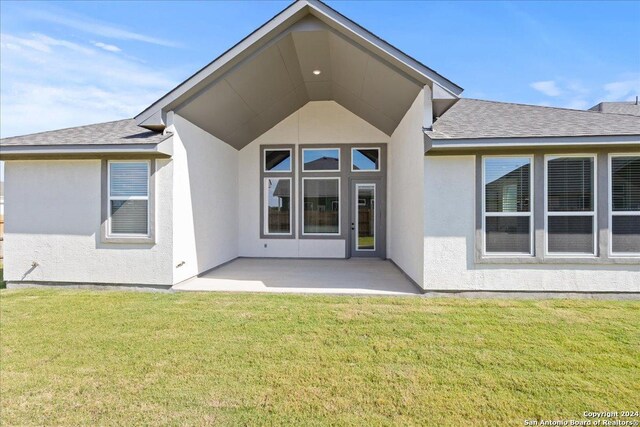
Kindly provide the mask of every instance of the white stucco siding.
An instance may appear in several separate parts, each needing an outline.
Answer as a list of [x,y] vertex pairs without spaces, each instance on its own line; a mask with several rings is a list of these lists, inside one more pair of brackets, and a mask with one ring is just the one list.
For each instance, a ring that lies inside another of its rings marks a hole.
[[237,257],[238,251],[238,151],[227,144],[191,123],[177,114],[171,114],[173,122],[169,130],[174,133],[173,140],[174,196],[173,235],[174,246],[171,267],[173,271],[173,282],[177,283]]
[[[5,166],[6,182],[6,209],[4,274],[7,281],[26,281],[171,285],[172,281],[171,262],[172,254],[171,199],[172,166],[168,160],[158,160],[156,164],[155,182],[156,186],[156,241],[154,245],[101,243],[101,160],[49,160],[44,161],[8,161]],[[32,268],[34,261],[38,265]]]
[[554,291],[611,292],[640,291],[640,265],[581,265],[577,264],[493,265],[475,263],[475,156],[434,156],[424,158],[425,184],[424,287],[428,290]]
[[339,239],[260,239],[260,145],[270,145],[287,144],[296,146],[296,200],[294,208],[294,217],[298,218],[300,190],[299,180],[300,160],[297,155],[297,146],[308,144],[388,143],[390,137],[333,101],[310,102],[246,146],[239,153],[239,255],[249,257],[298,257],[321,258],[345,258],[346,240]]
[[424,173],[423,169],[424,147],[424,135],[422,131],[424,116],[424,92],[421,92],[416,99],[390,138],[388,153],[389,162],[388,181],[388,214],[387,218],[388,238],[388,250],[387,255],[408,275],[417,283],[422,286],[424,273],[423,262],[424,255],[423,240],[423,197]]

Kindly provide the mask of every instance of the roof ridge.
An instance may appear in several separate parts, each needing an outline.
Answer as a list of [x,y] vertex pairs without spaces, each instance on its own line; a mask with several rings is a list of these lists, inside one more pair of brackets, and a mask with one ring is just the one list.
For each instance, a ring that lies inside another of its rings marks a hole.
[[486,100],[474,98],[465,98],[463,97],[459,100],[467,100],[483,102],[497,104],[504,104],[521,106],[530,107],[542,108],[574,112],[599,114],[600,116],[604,115],[623,116],[638,117],[631,114],[617,113],[603,113],[599,111],[593,110],[585,110],[568,108],[562,107],[546,106],[542,105],[528,104],[512,102],[497,101],[491,100]]
[[[72,126],[64,128],[50,130],[37,132],[28,134],[17,135],[1,138],[0,141],[9,139],[13,138],[17,138],[36,135],[53,132],[70,130],[79,128],[99,125],[111,123],[121,122],[125,121],[134,120],[133,118],[129,118],[125,119],[113,120],[112,121],[93,123],[84,125]],[[143,129],[145,128],[140,128]]]
[[640,105],[635,102],[637,101],[603,101],[595,105],[604,104],[623,104],[638,105]]

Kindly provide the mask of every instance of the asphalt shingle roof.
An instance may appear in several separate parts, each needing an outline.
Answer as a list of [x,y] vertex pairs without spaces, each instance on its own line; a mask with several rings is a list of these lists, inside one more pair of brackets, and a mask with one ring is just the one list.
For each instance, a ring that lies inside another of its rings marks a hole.
[[157,144],[170,136],[157,132],[148,130],[137,126],[134,119],[122,120],[102,123],[37,133],[28,135],[11,137],[0,139],[0,146],[29,146],[52,145],[100,145],[123,144]]
[[633,102],[601,102],[589,110],[603,113],[622,114],[640,116],[640,104]]
[[461,99],[433,123],[433,130],[425,132],[429,137],[436,140],[457,139],[547,137],[605,136],[640,135],[640,117],[618,114],[603,114],[599,112],[507,103],[472,99]]

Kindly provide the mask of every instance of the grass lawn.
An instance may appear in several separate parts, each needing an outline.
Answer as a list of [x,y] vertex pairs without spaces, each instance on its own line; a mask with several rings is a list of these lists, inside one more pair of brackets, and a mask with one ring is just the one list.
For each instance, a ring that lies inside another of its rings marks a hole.
[[2,425],[53,424],[57,425],[210,424],[236,425],[257,424],[322,425],[522,425],[526,418],[582,418],[583,411],[637,410],[640,399],[640,303],[579,300],[552,300],[534,301],[351,297],[201,293],[148,293],[52,289],[0,291],[1,348],[0,421]]

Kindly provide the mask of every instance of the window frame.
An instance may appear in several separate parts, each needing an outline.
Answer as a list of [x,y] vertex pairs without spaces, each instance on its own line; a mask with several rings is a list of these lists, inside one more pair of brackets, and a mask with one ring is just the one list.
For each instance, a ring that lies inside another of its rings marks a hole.
[[[263,147],[262,152],[262,172],[265,174],[273,174],[282,173],[286,174],[293,173],[293,166],[294,168],[293,162],[294,158],[293,153],[293,148],[288,147],[284,148],[269,148]],[[288,170],[266,170],[266,157],[268,151],[288,151],[289,153],[290,165]]]
[[[482,170],[481,175],[481,212],[482,252],[482,256],[488,258],[510,258],[535,257],[535,246],[534,209],[535,198],[534,193],[535,189],[534,182],[535,167],[533,154],[518,154],[506,155],[481,155],[481,166]],[[527,158],[530,160],[529,201],[529,212],[486,212],[485,175],[486,169],[485,164],[485,160],[494,158]],[[524,217],[529,216],[529,232],[530,236],[529,253],[513,252],[487,252],[486,223],[487,216],[494,217]]]
[[[328,146],[326,147],[305,147],[301,148],[301,157],[300,161],[301,165],[301,172],[306,173],[340,173],[342,168],[342,151],[340,147],[332,146]],[[328,150],[336,150],[338,153],[338,169],[324,170],[309,170],[305,168],[305,162],[304,157],[305,151],[325,151]]]
[[[263,176],[263,235],[267,237],[279,236],[280,237],[288,237],[293,236],[294,225],[293,224],[293,217],[294,213],[293,206],[293,177],[275,176]],[[269,220],[268,191],[269,189],[266,181],[272,179],[280,179],[289,181],[290,196],[289,207],[289,233],[272,233],[268,231]]]
[[[350,154],[350,168],[351,172],[356,173],[372,173],[381,171],[381,148],[372,146],[370,147],[362,146],[364,147],[351,147]],[[376,169],[360,170],[354,169],[354,150],[376,150],[378,153],[378,164]]]
[[[295,144],[261,144],[259,147],[259,152],[257,156],[259,177],[259,192],[258,196],[259,200],[259,222],[257,226],[260,239],[270,240],[285,239],[296,239],[299,234],[297,231],[298,223],[296,217],[298,210],[296,204],[298,200],[297,161],[299,155]],[[268,228],[268,223],[267,208],[268,200],[266,194],[265,178],[287,178],[291,179],[290,195],[291,193],[290,208],[290,226],[291,232],[288,234],[279,233],[275,234],[264,233]],[[290,171],[266,171],[266,151],[289,151],[290,155]]]
[[618,157],[636,157],[640,158],[640,152],[635,153],[609,153],[607,161],[608,163],[608,198],[607,205],[608,227],[608,249],[609,257],[614,258],[635,258],[640,257],[640,252],[614,252],[613,247],[613,216],[640,216],[640,211],[622,211],[614,212],[613,209],[613,158]]
[[[153,173],[151,160],[130,159],[132,160],[108,160],[106,163],[106,207],[105,239],[120,239],[134,241],[138,239],[142,239],[146,241],[152,238],[152,200],[152,179]],[[111,165],[115,163],[144,163],[147,167],[147,196],[111,196]],[[147,200],[147,233],[114,233],[112,230],[112,221],[111,202],[114,200]]]
[[[569,153],[567,154],[545,154],[544,158],[544,253],[545,257],[552,258],[597,258],[599,241],[598,230],[598,157],[597,153]],[[593,175],[592,180],[593,200],[592,211],[570,211],[548,212],[548,164],[550,160],[561,158],[593,158]],[[566,252],[549,252],[548,222],[549,216],[561,216],[592,217],[593,249],[592,253]]]
[[[342,204],[341,177],[337,176],[326,177],[318,176],[305,176],[301,178],[301,204],[302,208],[300,213],[301,233],[302,236],[313,236],[318,237],[325,236],[334,238],[342,236]],[[305,232],[305,211],[304,207],[305,193],[305,180],[336,180],[338,183],[338,233],[311,233]]]

